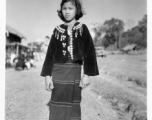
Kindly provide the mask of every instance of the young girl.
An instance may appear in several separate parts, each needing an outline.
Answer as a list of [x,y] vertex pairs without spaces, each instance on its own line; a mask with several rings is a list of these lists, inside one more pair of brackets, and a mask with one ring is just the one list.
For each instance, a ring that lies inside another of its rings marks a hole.
[[[95,51],[92,39],[88,29],[86,25],[76,21],[82,17],[84,13],[82,9],[81,4],[79,0],[62,0],[61,5],[60,3],[61,10],[57,11],[59,16],[65,23],[58,26],[54,29],[48,48],[45,60],[43,66],[42,70],[41,75],[45,77],[45,86],[47,91],[52,91],[51,99],[48,104],[50,109],[50,113],[49,120],[81,120],[81,110],[80,106],[81,98],[81,89],[86,87],[90,84],[89,76],[94,76],[99,74],[97,64]],[[81,79],[81,68],[83,64],[83,74]]]

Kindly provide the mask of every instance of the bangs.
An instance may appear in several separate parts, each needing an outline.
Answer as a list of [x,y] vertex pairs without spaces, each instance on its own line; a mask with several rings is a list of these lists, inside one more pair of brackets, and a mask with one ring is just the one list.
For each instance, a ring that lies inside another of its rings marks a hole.
[[62,14],[62,8],[64,4],[64,3],[69,2],[71,2],[76,8],[76,12],[77,10],[76,17],[75,15],[76,20],[80,20],[78,19],[81,18],[85,13],[82,7],[82,2],[79,1],[81,0],[62,0],[62,1],[60,5],[60,10],[57,10],[58,14],[58,15],[61,19],[62,20],[65,22],[65,20]]

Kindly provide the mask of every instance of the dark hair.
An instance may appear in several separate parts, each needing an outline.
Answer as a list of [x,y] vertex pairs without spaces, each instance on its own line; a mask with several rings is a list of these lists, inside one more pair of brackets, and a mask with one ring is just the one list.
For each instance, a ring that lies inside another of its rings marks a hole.
[[46,36],[44,37],[49,39],[51,37],[48,36]]
[[79,20],[85,13],[82,7],[80,0],[62,0],[61,4],[60,5],[60,10],[57,10],[58,14],[58,15],[62,21],[63,20],[65,23],[65,19],[62,13],[62,6],[65,5],[63,4],[67,2],[71,2],[76,6],[77,12],[75,18],[77,20]]

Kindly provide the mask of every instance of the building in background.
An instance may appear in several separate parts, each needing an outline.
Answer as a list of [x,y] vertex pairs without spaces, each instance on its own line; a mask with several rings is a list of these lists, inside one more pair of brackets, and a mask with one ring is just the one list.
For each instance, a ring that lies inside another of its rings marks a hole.
[[25,52],[29,50],[31,48],[29,47],[25,44],[26,42],[26,37],[22,34],[13,28],[8,25],[6,25],[6,33],[5,31],[6,37],[6,63],[12,64],[14,59],[18,57],[22,52]]

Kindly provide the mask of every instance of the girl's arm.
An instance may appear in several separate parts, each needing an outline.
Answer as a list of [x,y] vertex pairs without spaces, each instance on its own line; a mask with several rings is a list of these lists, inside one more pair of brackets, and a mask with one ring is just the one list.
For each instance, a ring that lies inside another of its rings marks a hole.
[[55,40],[54,34],[53,34],[50,41],[47,51],[45,59],[43,65],[41,73],[41,76],[45,77],[46,76],[52,76],[53,61],[53,56],[54,48],[53,50],[54,45],[52,44],[54,44],[54,40]]
[[54,34],[53,34],[50,41],[47,51],[44,63],[43,64],[42,71],[41,72],[41,76],[45,77],[45,89],[51,92],[54,87],[52,80],[52,75],[53,61],[53,56],[54,48],[53,50],[54,45],[52,44],[54,44],[54,40],[55,40]]
[[51,92],[54,87],[52,79],[52,76],[46,76],[45,79],[45,89]]
[[86,25],[84,25],[83,28],[83,40],[84,46],[83,65],[84,74],[82,78],[80,83],[80,87],[84,88],[88,86],[90,83],[90,76],[94,76],[99,75],[99,73],[97,63],[95,50],[92,38],[88,29]]
[[81,82],[80,80],[80,85],[79,86],[83,88],[85,88],[90,84],[90,80],[89,76],[84,74],[82,77]]
[[84,70],[84,74],[90,76],[94,76],[99,75],[99,73],[97,63],[95,50],[92,38],[88,29],[86,25],[83,25],[83,33],[84,49],[84,56],[83,54],[84,60],[83,68]]

